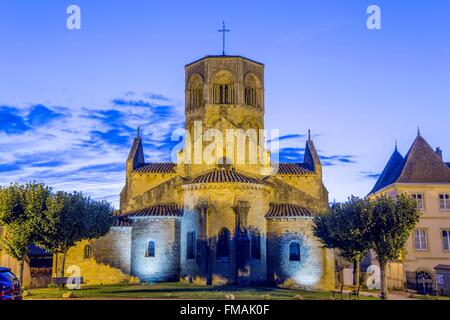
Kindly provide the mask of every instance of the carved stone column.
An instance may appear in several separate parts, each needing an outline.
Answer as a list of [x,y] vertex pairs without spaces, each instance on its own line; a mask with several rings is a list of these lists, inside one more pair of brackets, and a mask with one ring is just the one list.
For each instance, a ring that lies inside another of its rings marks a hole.
[[199,230],[196,242],[196,263],[200,274],[207,276],[209,271],[209,256],[208,235],[207,230],[208,220],[207,211],[209,206],[207,202],[205,201],[199,203],[195,208],[199,214]]
[[235,212],[235,233],[236,257],[237,281],[239,285],[248,285],[250,282],[250,241],[248,233],[248,214],[250,207],[248,201],[238,201],[236,205],[232,208]]

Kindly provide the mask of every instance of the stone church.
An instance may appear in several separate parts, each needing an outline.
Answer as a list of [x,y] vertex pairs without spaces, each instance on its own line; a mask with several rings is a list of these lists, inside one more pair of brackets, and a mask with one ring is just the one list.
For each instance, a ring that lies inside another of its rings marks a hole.
[[[84,283],[99,283],[183,281],[202,284],[275,284],[324,289],[334,288],[334,252],[321,247],[312,230],[313,217],[326,211],[328,207],[328,193],[322,181],[322,165],[311,137],[307,139],[303,163],[271,163],[269,151],[264,148],[264,64],[239,56],[206,56],[185,66],[185,96],[186,136],[183,149],[177,153],[177,159],[169,163],[145,163],[142,136],[135,137],[126,162],[126,181],[120,196],[120,209],[116,215],[116,221],[110,232],[102,238],[90,241],[83,241],[69,251],[66,260],[66,270],[71,264],[79,267]],[[221,139],[211,148],[211,135],[222,138],[226,131],[228,139]],[[240,138],[242,143],[232,143]]]

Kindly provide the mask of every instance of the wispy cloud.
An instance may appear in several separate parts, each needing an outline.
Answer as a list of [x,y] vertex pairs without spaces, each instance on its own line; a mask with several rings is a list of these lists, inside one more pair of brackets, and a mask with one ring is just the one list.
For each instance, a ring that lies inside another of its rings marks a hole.
[[302,139],[306,137],[305,135],[299,134],[286,134],[288,135],[284,135],[273,138],[268,140],[267,143],[271,143],[273,142],[287,140],[298,139]]
[[329,156],[323,155],[318,156],[320,157],[323,166],[334,166],[340,164],[354,164],[356,163],[355,156],[349,155],[333,155]]
[[[300,134],[288,134],[273,138],[267,141],[269,143],[278,142],[274,145],[279,148],[272,149],[272,160],[282,162],[289,162],[294,163],[303,162],[304,158],[305,148],[306,140],[307,136]],[[351,164],[356,164],[356,157],[352,155],[329,155],[323,154],[321,150],[318,150],[319,156],[323,166],[333,166]],[[321,134],[317,134],[313,136],[316,137],[321,136]]]
[[26,123],[24,117],[20,114],[20,110],[18,108],[11,106],[0,106],[0,121],[1,125],[0,128],[0,132],[8,134],[17,134],[25,132],[31,129]]
[[303,162],[304,154],[305,150],[304,148],[296,147],[288,147],[284,148],[280,148],[278,152],[274,152],[273,154],[273,158],[274,160],[278,158],[280,163],[281,162],[287,162],[296,163]]
[[55,188],[69,191],[80,190],[97,199],[107,199],[117,206],[118,196],[124,184],[125,160],[138,126],[143,127],[142,133],[147,161],[170,161],[170,151],[177,142],[171,141],[171,135],[174,130],[183,126],[183,116],[179,107],[169,99],[158,95],[128,93],[101,106],[95,106],[72,108],[59,107],[43,104],[37,104],[22,106],[0,106],[0,180],[0,185],[5,185],[11,182],[20,182],[37,181],[45,183]]
[[64,117],[64,115],[63,114],[56,111],[52,110],[45,106],[41,104],[39,105],[32,106],[32,108],[30,112],[27,117],[27,121],[30,126],[35,127],[45,125],[51,122]]
[[360,174],[366,178],[373,179],[378,179],[380,177],[380,173],[377,173],[369,171],[360,171]]

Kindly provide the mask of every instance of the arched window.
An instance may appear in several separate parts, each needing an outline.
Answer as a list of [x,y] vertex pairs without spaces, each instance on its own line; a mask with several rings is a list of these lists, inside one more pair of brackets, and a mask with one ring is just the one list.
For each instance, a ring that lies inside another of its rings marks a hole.
[[148,241],[146,253],[146,255],[144,256],[149,257],[155,257],[155,242],[153,241]]
[[203,81],[200,75],[198,74],[194,74],[196,75],[193,75],[190,81],[188,91],[189,89],[189,105],[191,110],[195,109],[203,105],[204,100],[203,93]]
[[245,78],[244,82],[245,82],[244,96],[245,104],[251,106],[258,108],[260,107],[261,94],[261,89],[260,82],[256,76],[252,74],[248,74]]
[[299,242],[295,241],[294,241],[290,243],[289,248],[289,261],[300,261],[300,246]]
[[217,247],[217,259],[228,258],[229,256],[229,241],[230,233],[228,229],[224,228],[219,232],[218,236]]
[[260,260],[261,258],[261,237],[258,231],[255,231],[251,232],[251,258],[255,260]]
[[83,258],[84,260],[88,260],[91,259],[92,255],[92,249],[91,245],[85,245],[83,251]]
[[233,78],[230,72],[223,70],[216,75],[214,79],[212,91],[213,102],[216,104],[234,104],[234,91]]
[[193,230],[192,232],[188,232],[187,237],[187,259],[194,259],[195,257],[195,252],[196,238],[196,234]]

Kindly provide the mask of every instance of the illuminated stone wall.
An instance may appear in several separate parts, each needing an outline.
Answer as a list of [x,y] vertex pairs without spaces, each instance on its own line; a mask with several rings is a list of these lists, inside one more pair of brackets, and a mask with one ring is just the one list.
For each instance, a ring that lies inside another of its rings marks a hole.
[[[115,226],[107,235],[98,239],[91,241],[82,241],[67,251],[64,277],[77,276],[82,276],[85,284],[103,284],[126,283],[130,281],[131,234],[131,227],[126,227],[117,228]],[[61,257],[60,255],[58,261],[54,255],[53,272],[53,276],[58,276],[58,271],[61,267]],[[84,247],[89,244],[92,248],[92,253],[91,258],[85,260],[84,253]],[[78,267],[80,274],[75,273]]]
[[[186,261],[186,242],[187,232],[198,229],[198,215],[195,208],[200,202],[206,202],[208,206],[207,231],[207,237],[209,245],[209,262],[210,274],[213,283],[218,284],[231,283],[236,281],[236,249],[235,238],[236,214],[233,208],[238,201],[246,201],[250,207],[247,218],[248,227],[259,231],[261,238],[261,259],[250,261],[250,283],[260,283],[266,281],[266,244],[264,240],[266,232],[266,221],[265,216],[269,207],[270,188],[264,185],[235,183],[209,183],[207,184],[196,184],[183,186],[181,193],[186,210],[182,223],[181,271],[183,277],[195,275],[196,268],[195,261]],[[230,231],[229,247],[230,253],[228,259],[216,259],[217,237],[222,228],[226,228]]]
[[[335,285],[334,282],[334,256],[332,251],[320,248],[320,244],[317,239],[313,236],[312,227],[313,222],[311,218],[297,218],[295,219],[272,219],[268,220],[268,231],[267,235],[268,239],[268,271],[269,279],[278,284],[286,284],[308,288],[333,289]],[[300,244],[300,261],[289,261],[289,246],[292,241],[298,241]]]
[[160,174],[162,173],[133,173],[130,186],[130,194],[132,199],[148,191],[164,182],[168,181],[176,175],[174,174],[166,173]]
[[196,259],[187,259],[187,236],[189,232],[195,232],[197,239],[199,234],[199,213],[195,210],[191,209],[187,209],[184,213],[181,224],[181,235],[180,239],[181,244],[180,249],[180,263],[181,277],[183,278],[194,280],[199,275],[197,266]]
[[[180,262],[180,223],[179,218],[157,218],[149,217],[147,218],[134,218],[131,239],[131,274],[139,279],[143,282],[156,282],[178,280],[179,276]],[[147,246],[149,241],[154,241],[155,245],[155,257],[146,257]]]

